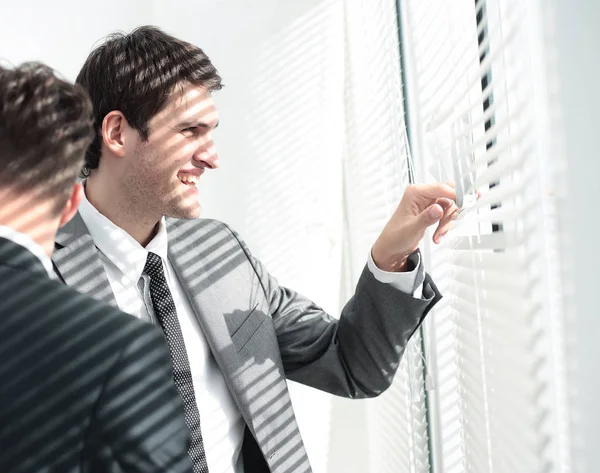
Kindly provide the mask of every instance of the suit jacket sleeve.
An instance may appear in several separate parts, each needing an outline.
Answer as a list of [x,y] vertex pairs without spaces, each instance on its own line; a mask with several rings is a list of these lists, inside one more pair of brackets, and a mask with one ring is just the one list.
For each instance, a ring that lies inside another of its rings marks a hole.
[[409,339],[441,296],[429,275],[419,278],[423,285],[423,298],[415,298],[375,279],[371,272],[365,267],[357,284],[354,296],[349,300],[343,309],[339,320],[331,316],[307,298],[280,285],[252,255],[237,234],[233,232],[253,267],[268,301],[286,376],[290,379],[343,397],[360,398],[377,396],[390,386]]
[[105,389],[98,403],[95,419],[100,456],[96,464],[101,467],[92,471],[103,471],[101,465],[118,463],[121,472],[150,473],[154,472],[193,473],[187,450],[189,445],[189,431],[185,423],[183,405],[172,378],[172,365],[164,337],[155,327],[132,319],[136,324],[131,333],[131,342],[122,351],[105,385]]

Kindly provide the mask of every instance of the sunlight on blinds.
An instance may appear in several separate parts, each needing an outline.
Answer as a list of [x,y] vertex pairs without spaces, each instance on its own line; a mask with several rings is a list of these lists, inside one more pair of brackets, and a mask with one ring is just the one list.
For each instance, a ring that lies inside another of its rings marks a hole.
[[[405,130],[395,0],[349,0],[344,2],[346,27],[345,88],[345,150],[344,159],[345,219],[346,233],[344,255],[347,267],[346,292],[343,298],[352,294],[353,286],[363,268],[370,248],[398,204],[408,183],[407,160],[408,147]],[[367,402],[368,471],[380,473],[423,473],[429,471],[429,462],[423,369],[419,335],[410,342],[391,388],[379,398]]]
[[539,24],[541,3],[537,0],[408,0],[406,25],[413,61],[422,155],[419,163],[437,180],[454,181],[464,206],[453,231],[439,247],[431,248],[430,260],[433,276],[445,297],[436,308],[428,324],[435,377],[433,391],[435,421],[433,425],[436,471],[447,473],[496,473],[569,471],[567,421],[565,412],[564,351],[563,321],[560,306],[561,283],[559,276],[555,213],[552,191],[555,164],[547,143],[551,142],[547,125],[549,110]]

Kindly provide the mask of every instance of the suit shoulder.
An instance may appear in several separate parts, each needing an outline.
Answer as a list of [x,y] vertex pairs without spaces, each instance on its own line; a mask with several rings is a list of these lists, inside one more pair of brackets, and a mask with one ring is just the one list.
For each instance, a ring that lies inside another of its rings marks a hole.
[[98,328],[101,332],[120,331],[125,335],[135,332],[140,333],[155,330],[152,325],[124,312],[117,308],[95,299],[55,280],[46,279],[38,283],[38,294],[46,295],[56,301],[51,307],[56,315],[75,316],[80,319],[96,322],[100,316],[103,323]]
[[199,226],[199,228],[211,229],[215,230],[226,231],[230,227],[225,223],[216,219],[203,218],[199,218],[194,220]]
[[226,238],[237,239],[235,231],[227,224],[221,221],[215,219],[201,218],[187,220],[183,219],[167,218],[167,227],[170,239],[202,239],[204,240],[216,237],[221,239]]
[[[164,338],[160,329],[123,312],[116,308],[94,299],[44,275],[32,274],[17,270],[2,268],[0,272],[0,280],[8,281],[14,284],[0,285],[0,334],[0,345],[11,338],[11,333],[20,333],[23,342],[18,349],[26,351],[25,341],[43,340],[46,354],[50,364],[58,365],[66,363],[67,359],[75,360],[87,353],[95,365],[98,373],[105,372],[122,356],[140,347],[154,351],[163,350]],[[44,364],[35,365],[27,364],[33,370],[41,370]],[[2,329],[10,325],[11,331]]]

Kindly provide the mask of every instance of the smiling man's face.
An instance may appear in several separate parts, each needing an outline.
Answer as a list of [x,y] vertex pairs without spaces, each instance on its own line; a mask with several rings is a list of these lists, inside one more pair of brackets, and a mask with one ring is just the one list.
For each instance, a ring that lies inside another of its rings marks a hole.
[[[212,134],[218,123],[218,114],[210,92],[187,84],[175,90],[165,107],[149,121],[149,139],[145,141],[138,137],[130,154],[123,181],[124,190],[128,198],[125,204],[130,208],[138,208],[145,213],[151,212],[156,215],[188,219],[197,218],[200,214],[197,185],[206,168],[213,169],[218,167],[218,156]],[[134,129],[129,133],[138,133]]]

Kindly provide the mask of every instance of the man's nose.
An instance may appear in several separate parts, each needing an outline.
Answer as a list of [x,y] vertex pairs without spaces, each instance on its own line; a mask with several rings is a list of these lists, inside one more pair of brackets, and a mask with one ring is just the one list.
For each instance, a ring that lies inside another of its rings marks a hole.
[[215,144],[212,142],[205,146],[200,149],[194,154],[193,159],[196,163],[203,163],[205,167],[215,169],[219,167],[219,158]]

